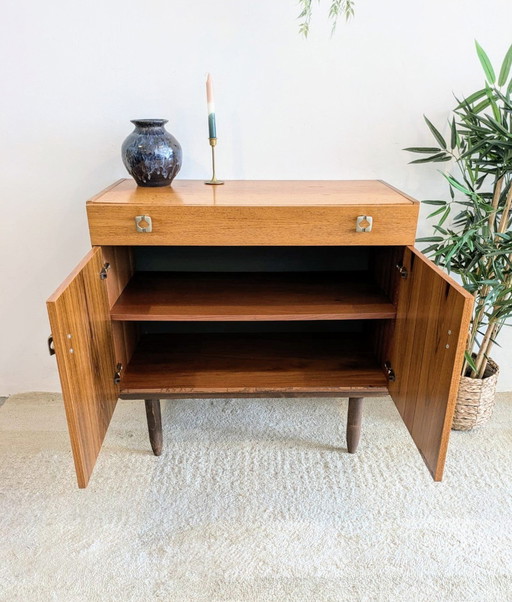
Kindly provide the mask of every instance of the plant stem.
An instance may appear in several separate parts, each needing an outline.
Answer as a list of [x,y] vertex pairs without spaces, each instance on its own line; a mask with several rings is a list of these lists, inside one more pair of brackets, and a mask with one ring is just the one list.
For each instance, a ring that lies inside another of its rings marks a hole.
[[[476,378],[482,378],[487,366],[489,353],[497,333],[498,324],[492,321],[488,325],[486,332],[482,341],[475,361],[476,369],[471,372],[471,377]],[[509,216],[512,205],[512,183],[507,193],[505,204],[498,228],[496,233],[503,233],[507,228]],[[478,328],[485,312],[485,301],[483,301],[481,306],[473,321],[473,327],[470,336],[467,349],[470,354],[476,339]],[[501,194],[504,176],[501,176],[496,183],[493,196],[493,210],[489,217],[489,225],[492,230],[495,219],[499,201]],[[485,299],[489,291],[489,285],[482,288],[480,299],[481,298]],[[467,367],[464,361],[464,372]]]
[[[484,286],[479,296],[481,300],[481,305],[477,313],[472,317],[470,332],[469,332],[466,350],[470,356],[472,355],[479,327],[481,324],[485,310],[485,298],[489,291],[490,286]],[[462,375],[465,375],[468,367],[468,361],[464,360],[462,372]],[[471,371],[471,377],[474,377],[475,371]]]
[[[487,330],[481,343],[479,351],[475,361],[476,369],[471,372],[471,378],[483,378],[488,361],[490,351],[503,324],[495,318],[488,323]],[[505,290],[508,290],[512,284],[512,274],[505,279]],[[510,294],[508,292],[504,297],[496,299],[493,309],[493,314],[497,308],[497,302],[501,300],[510,298]]]
[[489,215],[489,226],[492,232],[494,229],[496,214],[502,189],[503,180],[504,176],[501,176],[497,181],[494,189],[493,200],[492,204],[493,208],[492,212]]
[[475,361],[476,370],[472,370],[471,377],[474,378],[481,378],[480,375],[482,365],[494,330],[495,324],[491,322],[488,324],[486,332],[482,341],[480,347],[478,354]]
[[500,329],[500,324],[496,323],[493,328],[491,336],[487,344],[487,346],[478,374],[478,378],[482,379],[484,377],[488,362],[490,351],[494,343]]
[[498,230],[498,233],[503,233],[507,228],[509,216],[510,211],[512,203],[512,183],[510,183],[508,192],[506,198],[505,204],[501,218],[500,223]]

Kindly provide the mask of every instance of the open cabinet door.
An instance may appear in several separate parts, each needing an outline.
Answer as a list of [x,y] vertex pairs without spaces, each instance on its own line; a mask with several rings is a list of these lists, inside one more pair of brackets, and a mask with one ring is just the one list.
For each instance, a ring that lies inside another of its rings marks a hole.
[[47,302],[51,328],[58,365],[78,484],[82,488],[87,486],[117,402],[118,388],[114,381],[115,363],[112,333],[106,283],[100,276],[103,266],[102,249],[97,247],[92,249],[72,273]]
[[403,265],[407,275],[399,284],[396,326],[390,348],[390,363],[395,375],[395,381],[389,382],[389,391],[414,441],[434,479],[439,482],[442,477],[462,366],[473,302],[473,297],[438,267],[412,247],[405,247]]

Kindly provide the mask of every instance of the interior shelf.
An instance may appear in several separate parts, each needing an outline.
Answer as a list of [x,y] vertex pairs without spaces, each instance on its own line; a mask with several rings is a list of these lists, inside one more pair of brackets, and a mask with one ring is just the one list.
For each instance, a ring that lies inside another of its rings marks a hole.
[[273,396],[281,394],[296,395],[348,394],[374,395],[387,393],[387,380],[372,352],[370,343],[362,337],[344,334],[305,333],[241,334],[167,334],[148,334],[142,337],[121,380],[121,396],[209,395],[222,394],[237,395],[266,394]]
[[179,272],[136,272],[111,310],[111,319],[121,321],[245,321],[387,319],[396,317],[396,309],[372,279],[368,272],[331,272],[245,273]]

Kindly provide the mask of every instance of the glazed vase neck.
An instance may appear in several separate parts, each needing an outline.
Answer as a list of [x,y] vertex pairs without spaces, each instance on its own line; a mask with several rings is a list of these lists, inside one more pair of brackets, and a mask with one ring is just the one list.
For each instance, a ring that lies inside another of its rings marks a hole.
[[164,119],[136,119],[131,121],[136,127],[141,129],[160,128],[164,127],[168,120]]

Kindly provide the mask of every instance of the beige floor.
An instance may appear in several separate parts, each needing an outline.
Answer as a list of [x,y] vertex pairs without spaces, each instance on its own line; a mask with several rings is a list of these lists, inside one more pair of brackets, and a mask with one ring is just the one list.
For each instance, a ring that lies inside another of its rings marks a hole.
[[159,459],[149,453],[143,406],[140,402],[120,402],[90,485],[87,490],[77,490],[60,396],[34,393],[11,396],[0,409],[0,601],[45,601],[315,601],[512,601],[512,394],[501,394],[493,419],[487,427],[470,433],[453,433],[444,482],[433,483],[389,398],[367,401],[363,438],[358,455],[348,455],[343,448],[345,402],[326,400],[229,400],[164,402],[165,452]]

